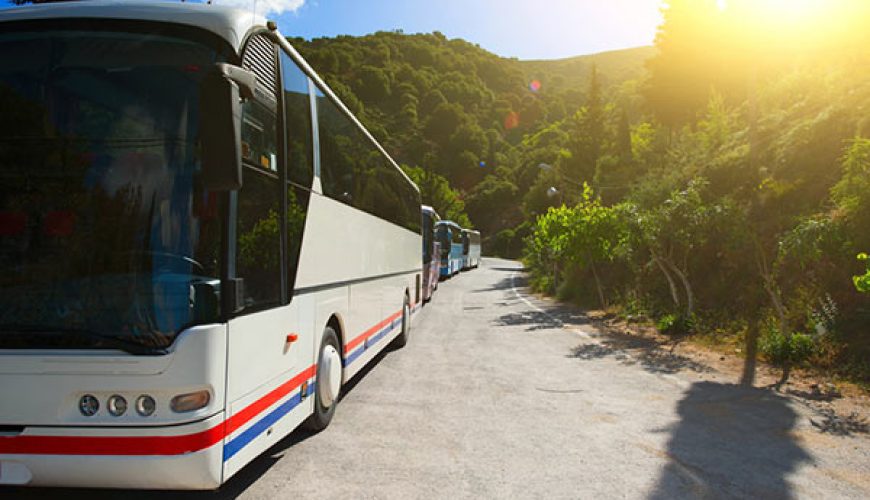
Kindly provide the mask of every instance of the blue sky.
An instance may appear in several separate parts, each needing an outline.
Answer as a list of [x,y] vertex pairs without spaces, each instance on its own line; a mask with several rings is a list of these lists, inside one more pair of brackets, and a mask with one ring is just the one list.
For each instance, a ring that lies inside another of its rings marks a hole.
[[[662,0],[352,0],[212,0],[214,4],[250,9],[256,8],[257,12],[277,21],[281,32],[289,36],[300,36],[308,39],[342,34],[357,35],[400,29],[407,33],[440,31],[450,38],[463,38],[501,56],[523,59],[553,59],[652,44],[661,16],[659,10]],[[9,8],[8,0],[0,0],[0,8]]]
[[286,35],[310,38],[343,34],[360,35],[382,30],[401,29],[407,33],[440,31],[450,38],[463,38],[501,56],[525,59],[551,59],[652,44],[656,28],[660,21],[659,0],[443,0],[439,1],[413,0],[214,0],[215,4],[251,5],[256,1],[259,14],[270,9],[269,17],[278,21],[279,29]]

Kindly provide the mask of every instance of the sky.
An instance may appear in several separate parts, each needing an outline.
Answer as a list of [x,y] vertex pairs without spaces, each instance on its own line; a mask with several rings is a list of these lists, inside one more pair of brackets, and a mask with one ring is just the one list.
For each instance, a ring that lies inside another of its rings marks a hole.
[[661,0],[442,0],[438,1],[426,0],[213,0],[213,3],[254,9],[255,1],[257,12],[277,21],[281,32],[287,36],[298,36],[308,39],[342,34],[359,35],[400,29],[407,33],[440,31],[450,38],[463,38],[501,56],[523,59],[554,59],[652,44],[661,16],[659,9]]

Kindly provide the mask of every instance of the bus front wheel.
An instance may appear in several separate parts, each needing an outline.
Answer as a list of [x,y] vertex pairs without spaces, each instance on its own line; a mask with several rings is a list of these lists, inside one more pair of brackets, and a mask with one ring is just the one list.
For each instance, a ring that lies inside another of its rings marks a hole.
[[332,327],[327,326],[323,333],[318,359],[315,381],[315,393],[314,411],[303,424],[307,430],[317,432],[327,428],[335,412],[335,407],[340,393],[342,380],[342,362],[340,354],[340,347],[337,334]]

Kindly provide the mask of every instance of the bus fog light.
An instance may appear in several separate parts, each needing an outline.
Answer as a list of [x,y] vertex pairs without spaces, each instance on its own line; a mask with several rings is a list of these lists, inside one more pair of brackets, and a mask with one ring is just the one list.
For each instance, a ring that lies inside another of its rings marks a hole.
[[151,396],[147,395],[140,395],[136,401],[135,408],[137,413],[141,416],[145,417],[149,416],[153,414],[156,408],[156,402]]
[[204,407],[210,402],[210,393],[206,390],[205,390],[179,395],[174,397],[171,401],[170,407],[175,412],[180,413],[194,411]]
[[89,417],[95,415],[99,409],[99,403],[98,399],[94,395],[87,394],[82,396],[79,402],[79,409],[82,415]]
[[119,395],[113,395],[108,399],[107,406],[108,412],[113,416],[117,417],[123,415],[126,411],[128,406],[125,398]]

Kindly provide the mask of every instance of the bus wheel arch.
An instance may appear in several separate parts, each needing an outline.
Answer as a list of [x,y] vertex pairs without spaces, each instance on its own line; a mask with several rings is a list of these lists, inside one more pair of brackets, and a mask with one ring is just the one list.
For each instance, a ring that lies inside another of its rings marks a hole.
[[340,316],[336,313],[337,314],[332,314],[327,322],[326,326],[331,327],[334,331],[338,338],[339,346],[341,347],[340,352],[342,357],[342,361],[344,361],[344,353],[345,339],[343,323]]

